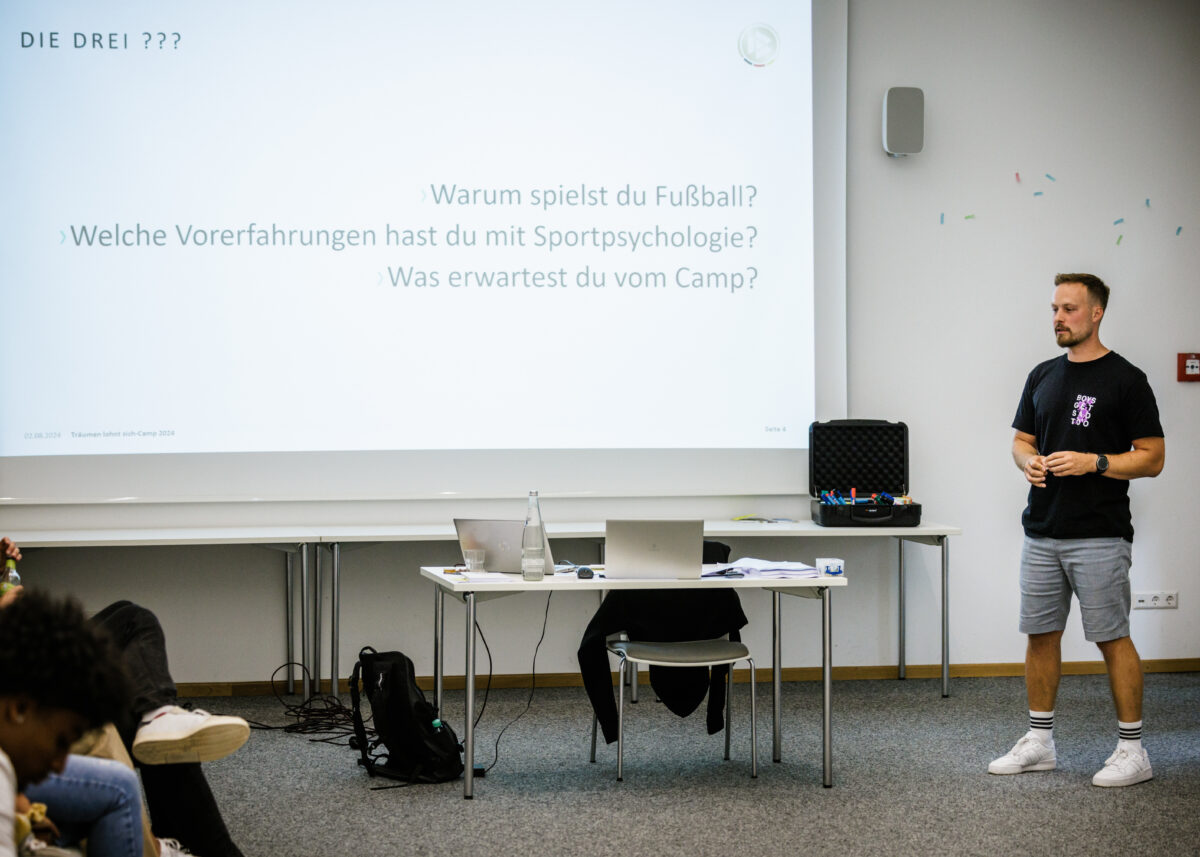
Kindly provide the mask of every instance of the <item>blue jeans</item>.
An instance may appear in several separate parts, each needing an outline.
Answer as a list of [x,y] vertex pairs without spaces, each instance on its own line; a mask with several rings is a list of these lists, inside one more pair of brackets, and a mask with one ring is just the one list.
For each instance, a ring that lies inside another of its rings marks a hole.
[[27,787],[25,793],[31,801],[46,804],[48,815],[62,833],[61,845],[75,844],[86,837],[89,857],[143,857],[140,786],[136,772],[121,763],[109,760],[75,755],[70,755],[63,774],[52,774],[41,782]]

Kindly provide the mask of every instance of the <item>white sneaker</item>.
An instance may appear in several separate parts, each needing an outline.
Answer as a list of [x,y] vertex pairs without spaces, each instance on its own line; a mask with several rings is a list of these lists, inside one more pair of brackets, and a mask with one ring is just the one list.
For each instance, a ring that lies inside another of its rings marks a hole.
[[1145,748],[1133,748],[1120,743],[1115,752],[1106,760],[1103,768],[1095,774],[1092,781],[1093,785],[1103,787],[1123,787],[1150,780],[1153,775]]
[[175,839],[157,839],[160,849],[160,857],[191,857],[191,852],[182,847],[181,843]]
[[1053,744],[1046,744],[1031,730],[1021,738],[1007,754],[992,761],[988,768],[989,773],[1001,775],[1017,774],[1026,772],[1052,770],[1056,768],[1056,752]]
[[169,706],[158,710],[149,720],[141,725],[133,740],[132,755],[143,764],[168,764],[213,761],[227,756],[242,746],[249,738],[249,725],[240,717],[213,715],[201,710],[189,711],[177,706]]

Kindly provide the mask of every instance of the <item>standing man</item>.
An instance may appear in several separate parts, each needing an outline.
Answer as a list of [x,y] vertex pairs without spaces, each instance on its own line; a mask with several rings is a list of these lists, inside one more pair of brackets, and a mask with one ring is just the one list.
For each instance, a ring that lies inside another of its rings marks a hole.
[[1058,274],[1052,303],[1054,334],[1067,354],[1037,365],[1029,375],[1014,419],[1013,459],[1031,486],[1022,521],[1025,533],[1020,572],[1020,630],[1028,636],[1025,676],[1031,729],[1009,752],[989,764],[990,774],[1013,774],[1054,769],[1057,763],[1053,734],[1055,700],[1061,672],[1061,642],[1073,591],[1078,598],[1085,638],[1097,644],[1104,658],[1118,718],[1119,740],[1115,751],[1091,781],[1098,786],[1126,786],[1152,779],[1151,766],[1141,741],[1143,681],[1140,659],[1129,634],[1131,548],[1133,536],[1128,496],[1128,479],[1158,476],[1164,464],[1165,445],[1156,402],[1145,374],[1099,341],[1099,329],[1111,290],[1092,274]]

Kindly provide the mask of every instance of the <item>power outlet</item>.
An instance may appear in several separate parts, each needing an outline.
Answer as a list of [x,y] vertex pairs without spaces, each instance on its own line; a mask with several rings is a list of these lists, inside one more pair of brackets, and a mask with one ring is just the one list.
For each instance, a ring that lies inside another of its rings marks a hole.
[[1133,592],[1133,609],[1161,609],[1178,607],[1178,591],[1154,591],[1152,592]]

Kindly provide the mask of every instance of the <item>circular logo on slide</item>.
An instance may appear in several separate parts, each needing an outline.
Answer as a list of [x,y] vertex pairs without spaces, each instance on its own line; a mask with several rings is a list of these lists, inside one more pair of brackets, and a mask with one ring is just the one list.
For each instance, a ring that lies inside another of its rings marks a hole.
[[778,33],[770,25],[759,23],[750,26],[743,30],[738,41],[739,51],[744,61],[756,67],[763,67],[772,63],[777,57],[780,43]]

